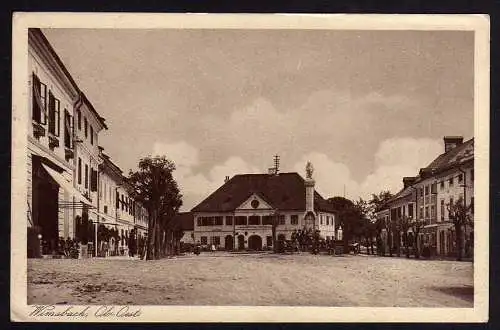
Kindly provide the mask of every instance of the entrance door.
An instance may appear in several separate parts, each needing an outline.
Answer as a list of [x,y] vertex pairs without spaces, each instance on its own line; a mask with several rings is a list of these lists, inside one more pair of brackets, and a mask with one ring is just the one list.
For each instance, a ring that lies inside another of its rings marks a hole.
[[38,213],[41,230],[43,245],[43,254],[55,254],[57,251],[57,246],[59,237],[58,232],[58,186],[55,186],[48,182],[42,182],[39,186],[40,197],[43,198],[38,205],[39,206]]
[[57,247],[59,238],[58,223],[58,198],[59,186],[46,172],[39,163],[33,162],[33,216],[35,224],[39,227],[42,238],[42,254],[55,254],[57,251]]
[[231,235],[227,235],[225,238],[225,249],[228,250],[233,250],[234,246],[233,245],[233,236]]
[[249,237],[248,242],[249,250],[262,250],[262,239],[260,236],[256,235],[253,235]]
[[244,245],[244,241],[245,239],[243,235],[239,235],[238,238],[238,248],[239,250],[243,250],[245,248]]

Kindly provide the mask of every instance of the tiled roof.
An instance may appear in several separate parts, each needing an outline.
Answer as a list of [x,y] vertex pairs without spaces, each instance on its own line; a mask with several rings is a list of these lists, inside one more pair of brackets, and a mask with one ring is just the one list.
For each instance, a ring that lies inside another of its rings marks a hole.
[[[274,208],[281,210],[305,211],[305,180],[297,173],[281,173],[277,175],[265,174],[243,174],[234,176],[218,189],[210,195],[202,202],[192,209],[193,212],[224,212],[233,211],[243,203],[251,194],[255,193],[262,196]],[[322,211],[333,212],[333,209],[319,193],[315,192],[314,201],[316,211]]]
[[473,138],[440,155],[427,166],[424,170],[438,172],[446,169],[450,167],[455,166],[469,160],[473,159],[474,155],[474,140]]
[[192,212],[180,212],[173,218],[174,224],[176,228],[180,228],[185,231],[192,231],[194,228],[194,217]]

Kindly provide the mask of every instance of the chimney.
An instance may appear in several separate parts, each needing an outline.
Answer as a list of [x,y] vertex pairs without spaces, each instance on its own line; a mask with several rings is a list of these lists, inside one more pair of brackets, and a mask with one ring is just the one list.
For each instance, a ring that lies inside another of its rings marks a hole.
[[463,142],[463,136],[444,136],[443,141],[444,139],[445,152],[447,152],[462,144]]
[[405,189],[410,186],[415,182],[416,178],[417,177],[403,177],[403,181],[404,189]]
[[229,176],[225,176],[224,184],[225,183],[229,181]]

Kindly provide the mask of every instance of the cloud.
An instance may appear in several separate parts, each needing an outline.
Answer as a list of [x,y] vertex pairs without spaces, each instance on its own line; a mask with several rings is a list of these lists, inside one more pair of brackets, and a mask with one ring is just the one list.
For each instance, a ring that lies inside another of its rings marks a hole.
[[199,150],[185,141],[180,141],[172,143],[155,142],[153,146],[153,155],[165,155],[177,165],[173,175],[178,183],[183,195],[183,203],[182,210],[186,211],[189,210],[222,185],[226,176],[232,177],[237,174],[248,173],[255,173],[259,172],[256,167],[248,163],[240,157],[235,156],[231,156],[222,163],[214,165],[206,174],[195,171],[196,167],[200,165],[199,154]]
[[[415,176],[420,168],[426,166],[443,151],[440,141],[424,138],[419,139],[411,138],[393,138],[384,140],[380,143],[374,155],[375,169],[359,181],[354,179],[350,169],[347,165],[322,152],[312,151],[305,154],[290,168],[305,177],[305,166],[309,160],[313,165],[317,191],[324,197],[342,196],[345,188],[346,197],[352,199],[362,198],[367,199],[373,194],[385,190],[395,193],[402,188],[402,177],[407,176]],[[153,145],[153,154],[164,154],[176,164],[177,168],[173,174],[181,189],[184,199],[183,210],[189,210],[208,196],[222,185],[226,176],[232,177],[237,174],[250,173],[262,173],[262,170],[238,156],[230,156],[224,161],[213,166],[206,173],[195,170],[200,166],[199,150],[185,141],[179,141],[172,143],[162,143],[158,142]]]
[[326,155],[318,152],[312,152],[305,155],[294,165],[294,170],[304,175],[306,162],[311,161],[315,169],[314,176],[316,183],[316,189],[325,197],[342,196],[345,186],[347,198],[355,199],[360,198],[369,199],[372,193],[377,193],[383,190],[389,190],[394,194],[402,188],[402,177],[417,175],[420,168],[426,166],[443,151],[439,141],[424,138],[420,139],[408,138],[393,138],[382,141],[375,154],[375,169],[360,181],[354,180],[348,167],[341,162],[337,162]]

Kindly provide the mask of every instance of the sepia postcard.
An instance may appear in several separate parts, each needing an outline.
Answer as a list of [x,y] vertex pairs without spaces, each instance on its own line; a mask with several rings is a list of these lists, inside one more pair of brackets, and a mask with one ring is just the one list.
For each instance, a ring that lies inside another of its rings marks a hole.
[[13,14],[13,107],[11,253],[11,317],[12,321],[53,322],[482,322],[488,321],[489,267],[489,18],[485,15],[378,15],[23,13]]

